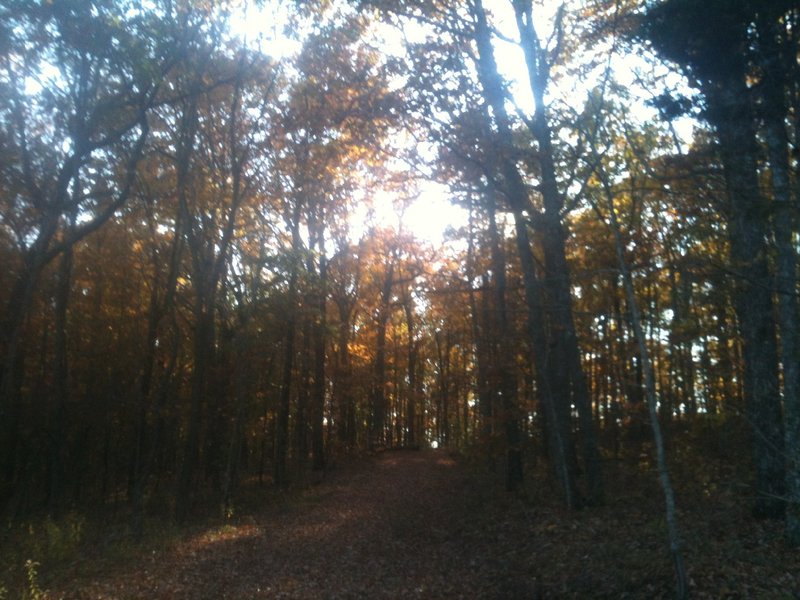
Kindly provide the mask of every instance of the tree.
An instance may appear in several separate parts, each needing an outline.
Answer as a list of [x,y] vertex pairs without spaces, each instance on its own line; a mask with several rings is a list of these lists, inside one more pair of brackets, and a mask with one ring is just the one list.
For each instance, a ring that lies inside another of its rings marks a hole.
[[[310,297],[301,362],[310,365],[311,390],[299,389],[297,433],[301,454],[305,454],[306,416],[305,396],[309,390],[313,468],[321,470],[325,463],[324,425],[327,385],[329,246],[332,233],[339,238],[355,198],[357,185],[370,186],[381,169],[383,146],[395,119],[392,113],[397,100],[379,69],[374,51],[360,42],[364,24],[356,19],[348,19],[343,23],[326,24],[307,39],[297,60],[298,78],[292,83],[287,108],[280,125],[284,138],[274,142],[278,152],[282,194],[286,203],[286,228],[291,231],[293,264],[290,277],[289,296],[290,306],[297,306],[300,284]],[[276,451],[276,475],[285,459],[283,446],[290,422],[284,416],[290,408],[294,349],[289,342],[299,314],[289,321],[280,413]],[[347,308],[345,303],[341,307],[346,322]]]
[[25,364],[23,326],[40,278],[49,263],[108,221],[128,201],[149,132],[149,112],[158,100],[162,82],[174,63],[167,31],[155,10],[147,11],[129,2],[63,2],[44,5],[20,0],[4,7],[2,14],[6,42],[3,47],[1,72],[3,91],[0,109],[4,124],[0,140],[3,156],[3,222],[15,245],[14,276],[0,328],[0,351],[2,355],[2,380],[0,384],[0,415],[3,425],[4,483],[9,487],[19,476],[19,404]]
[[[624,213],[616,207],[617,196],[628,197],[632,204],[639,190],[633,182],[637,176],[637,164],[626,165],[625,171],[631,183],[629,191],[617,193],[611,177],[619,175],[608,164],[622,165],[626,158],[615,156],[615,150],[625,146],[614,140],[602,123],[595,123],[594,132],[586,132],[593,158],[591,162],[594,176],[590,182],[589,203],[599,219],[609,227],[613,236],[617,265],[621,276],[638,354],[638,363],[643,374],[643,381],[639,382],[645,393],[650,424],[654,441],[659,479],[665,500],[665,510],[670,550],[676,577],[676,597],[687,598],[689,594],[689,584],[683,557],[682,544],[677,521],[675,495],[667,463],[665,443],[658,412],[659,398],[656,386],[654,370],[629,260],[626,257],[625,244],[618,214]],[[605,115],[596,115],[596,121],[602,121]],[[623,185],[629,183],[623,179]]]
[[[262,101],[268,97],[272,79],[271,66],[259,56],[250,57],[243,51],[234,61],[221,57],[186,72],[190,92],[178,118],[181,125],[176,134],[176,177],[180,217],[191,263],[190,276],[193,294],[193,361],[190,408],[184,452],[176,490],[176,512],[181,518],[188,505],[188,497],[199,452],[204,416],[208,419],[206,459],[216,477],[220,475],[222,458],[218,455],[222,432],[217,427],[224,408],[211,401],[219,387],[219,381],[214,380],[217,340],[216,313],[220,288],[229,268],[234,234],[242,205],[253,195],[253,154],[261,149],[251,134],[264,126]],[[202,80],[219,82],[203,95],[198,94]]]
[[[641,35],[652,42],[658,51],[681,66],[700,88],[705,100],[705,116],[714,127],[719,155],[724,168],[728,198],[725,214],[728,224],[731,266],[736,282],[735,303],[744,346],[744,391],[749,420],[753,429],[753,443],[757,477],[757,495],[754,511],[759,516],[776,517],[784,513],[785,471],[785,445],[778,376],[778,354],[775,322],[773,316],[772,277],[767,244],[769,207],[759,185],[758,164],[758,146],[753,93],[747,82],[751,73],[753,21],[767,9],[758,3],[743,0],[732,3],[706,3],[701,6],[682,0],[671,0],[650,8],[641,23]],[[767,12],[776,20],[788,9],[788,4],[780,4]],[[790,398],[787,405],[791,416],[797,400]],[[703,24],[713,18],[718,25],[710,29]],[[787,333],[790,346],[793,338],[791,328]],[[790,274],[793,282],[797,274]]]

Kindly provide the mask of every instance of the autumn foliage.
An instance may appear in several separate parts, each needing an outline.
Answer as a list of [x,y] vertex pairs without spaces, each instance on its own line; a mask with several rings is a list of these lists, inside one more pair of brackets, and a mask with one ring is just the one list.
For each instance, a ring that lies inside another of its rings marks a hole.
[[[302,577],[304,556],[315,570],[326,551],[339,557],[342,590],[383,590],[374,596],[458,597],[467,590],[432,574],[427,564],[464,573],[483,597],[612,596],[797,594],[788,548],[800,546],[800,402],[797,283],[798,10],[791,2],[664,0],[660,2],[390,2],[262,3],[247,14],[234,2],[107,0],[13,0],[0,7],[0,471],[1,589],[41,598],[41,581],[66,594],[71,575],[102,596],[152,568],[139,582],[146,595],[195,594],[189,583],[171,580],[170,564],[194,577],[201,563],[218,572],[247,553],[286,554],[298,562],[264,593],[313,598]],[[110,578],[101,581],[67,565],[91,540],[122,548],[156,539],[166,530],[163,566],[138,553],[132,570],[109,557]],[[407,213],[446,197],[440,240],[423,239]],[[753,573],[709,568],[709,558],[733,552],[742,565],[745,546],[763,563]],[[265,526],[280,503],[301,506],[274,543],[265,540]],[[245,564],[224,587],[245,595],[262,585]],[[338,467],[330,503],[306,486],[327,479]],[[417,575],[411,588],[395,582],[398,563]],[[402,548],[380,555],[380,539],[398,534]],[[371,584],[346,569],[386,572]],[[187,539],[199,523],[230,524]],[[463,524],[474,517],[487,528],[487,539]],[[352,544],[322,532],[338,523]],[[619,570],[594,551],[627,559]],[[584,577],[574,556],[592,556]],[[454,509],[439,532],[436,515]],[[738,551],[734,523],[745,521]],[[289,540],[307,532],[308,546]]]

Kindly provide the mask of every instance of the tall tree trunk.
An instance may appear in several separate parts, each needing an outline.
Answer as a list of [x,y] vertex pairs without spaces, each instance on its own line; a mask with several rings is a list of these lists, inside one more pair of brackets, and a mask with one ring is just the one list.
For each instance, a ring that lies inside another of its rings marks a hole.
[[780,352],[783,375],[784,416],[785,426],[787,511],[786,516],[786,541],[793,547],[800,547],[800,366],[798,362],[800,316],[797,298],[797,253],[793,240],[797,225],[796,196],[792,193],[791,174],[788,152],[790,146],[786,125],[790,118],[786,102],[785,67],[796,68],[797,49],[789,44],[787,31],[778,24],[778,19],[768,13],[759,24],[759,33],[763,46],[763,62],[764,80],[761,86],[764,103],[764,137],[767,145],[774,205],[773,216],[773,229],[777,248],[776,281],[780,330]]
[[569,395],[566,373],[566,356],[562,356],[563,362],[554,364],[548,342],[544,337],[545,327],[542,310],[541,285],[537,278],[528,229],[527,211],[531,210],[527,189],[514,161],[509,154],[513,149],[513,140],[509,121],[505,107],[503,85],[498,73],[488,25],[481,0],[475,2],[476,29],[475,38],[478,50],[478,70],[485,97],[492,109],[502,150],[498,165],[505,183],[504,193],[514,216],[517,247],[522,269],[528,315],[528,329],[533,349],[551,443],[551,456],[557,476],[561,484],[566,505],[571,508],[579,505],[575,482],[574,447],[572,443],[569,419],[570,407],[568,403]]
[[222,474],[221,489],[221,512],[223,518],[229,518],[233,512],[233,495],[238,483],[240,462],[245,434],[245,423],[247,408],[247,391],[251,373],[251,362],[248,326],[250,318],[246,308],[240,308],[239,323],[238,331],[233,332],[234,337],[233,388],[235,407],[230,431],[224,470]]
[[[476,367],[476,382],[478,402],[478,414],[480,419],[478,430],[478,440],[483,448],[489,449],[492,427],[492,396],[487,365],[487,350],[489,334],[491,327],[481,319],[485,313],[479,309],[474,284],[475,271],[474,262],[474,222],[475,207],[471,205],[467,258],[467,272],[469,292],[470,321]],[[481,291],[481,306],[486,302],[485,278]]]
[[753,42],[753,19],[781,3],[741,2],[733,6],[730,15],[709,29],[707,19],[716,16],[716,7],[707,3],[667,2],[650,7],[641,30],[657,49],[692,71],[705,97],[705,116],[715,129],[719,156],[723,165],[727,198],[726,212],[732,269],[735,277],[733,297],[743,345],[745,411],[752,430],[754,459],[756,472],[756,499],[753,514],[764,517],[779,517],[785,512],[785,445],[778,372],[778,356],[772,293],[774,281],[770,272],[767,242],[769,208],[761,194],[759,183],[759,145],[757,137],[752,64],[762,44]]
[[665,446],[658,414],[658,402],[653,367],[649,354],[646,337],[634,289],[633,279],[624,254],[624,245],[614,205],[613,194],[607,181],[603,179],[608,205],[610,225],[614,236],[617,261],[622,276],[640,361],[643,366],[649,418],[656,450],[659,479],[664,497],[668,539],[676,580],[675,585],[676,597],[681,600],[689,597],[689,582],[683,559],[682,543],[678,524],[674,493],[666,460]]
[[314,328],[314,383],[312,393],[312,405],[311,409],[312,425],[312,466],[315,471],[322,471],[326,465],[324,438],[324,414],[326,383],[325,375],[326,371],[327,315],[327,264],[325,256],[324,237],[321,233],[318,241],[319,263],[319,275],[317,305],[317,313]]
[[213,362],[215,332],[214,313],[210,301],[202,296],[198,289],[193,312],[194,328],[192,350],[193,364],[190,388],[190,398],[189,417],[183,455],[179,471],[175,503],[176,518],[181,522],[186,517],[189,506],[191,489],[200,455],[200,439],[204,416],[207,406],[207,392],[209,385],[209,372]]
[[55,336],[54,379],[52,389],[54,404],[51,415],[49,459],[48,505],[51,512],[57,516],[60,511],[64,501],[65,459],[67,428],[67,407],[69,403],[69,369],[68,326],[68,310],[72,280],[73,258],[72,248],[68,248],[62,255],[59,267],[55,301]]
[[784,436],[778,379],[778,355],[771,289],[773,282],[768,263],[768,250],[766,242],[768,227],[766,206],[759,189],[756,140],[749,100],[749,93],[743,76],[730,78],[726,85],[708,94],[710,117],[716,128],[719,139],[719,149],[725,172],[729,216],[728,228],[732,266],[736,274],[735,289],[735,306],[743,342],[744,372],[744,390],[746,413],[753,431],[753,443],[756,472],[756,498],[754,514],[761,517],[778,517],[784,514],[785,471]]
[[[164,389],[169,379],[169,375],[165,374],[165,380],[162,384],[162,391],[157,395],[158,400],[156,410],[156,428],[148,445],[148,418],[152,392],[159,328],[164,315],[174,314],[174,301],[180,264],[183,251],[183,243],[181,211],[177,210],[175,225],[166,278],[163,290],[159,286],[160,255],[154,247],[151,253],[151,265],[154,273],[148,310],[148,324],[144,355],[139,377],[138,396],[138,412],[135,436],[134,454],[132,458],[133,468],[130,496],[132,508],[132,528],[136,537],[143,535],[145,489],[157,451],[160,431],[162,427],[161,408],[165,399]],[[151,234],[155,236],[156,228],[153,216],[149,214]],[[175,356],[168,363],[174,368]],[[165,298],[160,299],[161,292]]]
[[337,343],[336,367],[334,371],[333,392],[334,403],[337,408],[337,431],[339,441],[352,449],[356,442],[355,421],[355,410],[352,386],[352,368],[349,348],[353,305],[347,298],[338,298],[336,302],[339,316]]
[[440,405],[440,409],[438,421],[440,442],[445,446],[449,446],[451,429],[450,422],[450,385],[451,381],[450,374],[451,370],[450,365],[451,360],[452,338],[450,331],[441,331],[437,330],[434,337],[437,353],[438,389],[438,398]]
[[505,254],[502,247],[496,220],[496,205],[493,191],[489,190],[486,196],[490,241],[491,267],[494,277],[493,285],[494,297],[494,313],[493,323],[497,330],[493,340],[496,344],[497,370],[499,382],[501,421],[505,431],[506,443],[506,488],[510,491],[517,491],[523,485],[523,462],[518,410],[518,386],[511,328],[508,317],[506,265]]
[[[529,127],[538,145],[536,154],[541,172],[541,191],[544,207],[541,228],[545,267],[545,283],[548,293],[549,316],[551,321],[550,339],[553,362],[564,362],[566,374],[555,373],[557,385],[561,385],[562,377],[569,383],[567,387],[571,393],[571,402],[577,407],[582,437],[582,453],[588,482],[588,501],[592,504],[603,503],[603,483],[600,457],[587,386],[573,317],[571,279],[565,251],[566,231],[561,214],[564,207],[564,199],[558,187],[552,138],[544,97],[550,74],[549,56],[541,46],[534,27],[531,0],[514,0],[513,5],[535,105],[535,111]],[[561,22],[558,18],[556,36],[562,36]],[[554,365],[555,370],[562,367]]]
[[283,486],[288,485],[287,462],[289,439],[289,420],[291,405],[291,392],[294,363],[298,294],[297,290],[300,261],[299,255],[302,242],[300,234],[300,202],[296,201],[293,209],[291,225],[292,233],[292,264],[288,283],[287,302],[288,310],[284,338],[284,351],[281,383],[275,429],[273,475],[276,485]]
[[[204,346],[200,338],[206,334],[201,328],[204,321],[202,317],[203,308],[202,301],[203,287],[201,281],[195,281],[194,326],[193,350],[195,354],[200,350],[200,356],[195,355],[195,360],[190,391],[190,418],[184,452],[177,479],[175,499],[175,515],[178,520],[185,518],[191,481],[195,465],[199,434],[199,423],[204,381],[201,377],[205,372],[204,365],[205,358]],[[198,123],[197,97],[191,97],[186,101],[182,114],[176,154],[176,176],[179,211],[186,228],[184,232],[188,241],[194,246],[192,249],[194,261],[198,260],[198,249],[191,238],[193,226],[188,206],[190,172],[196,139]],[[195,275],[200,270],[196,268]],[[198,369],[198,359],[201,363]]]
[[190,411],[183,457],[179,472],[176,499],[176,514],[180,518],[184,515],[190,487],[200,452],[201,432],[206,429],[207,437],[206,454],[208,470],[218,485],[221,468],[221,426],[219,398],[214,394],[216,402],[209,404],[209,391],[219,392],[216,365],[217,346],[216,317],[218,292],[227,273],[231,246],[239,209],[244,199],[243,174],[247,155],[240,147],[241,132],[239,126],[244,63],[240,61],[233,86],[230,106],[227,113],[226,133],[220,155],[210,157],[221,169],[230,187],[225,189],[224,198],[230,202],[221,212],[225,216],[219,218],[202,214],[202,209],[189,205],[190,171],[194,170],[193,158],[199,125],[197,98],[189,98],[184,117],[185,121],[178,144],[178,197],[186,237],[192,260],[192,284],[194,295],[194,327],[193,347],[194,359],[190,396]]
[[19,457],[21,397],[24,376],[25,354],[22,334],[27,311],[33,300],[35,287],[45,264],[35,256],[30,257],[26,256],[23,271],[17,278],[11,291],[10,298],[3,315],[0,348],[4,351],[0,381],[0,449],[3,455],[3,490],[0,490],[0,497],[12,496],[18,477]]
[[294,426],[294,445],[296,465],[302,472],[307,465],[309,446],[309,409],[311,389],[311,377],[312,323],[307,317],[303,322],[301,335],[302,347],[299,353],[299,370],[297,386]]
[[386,402],[385,390],[386,382],[386,336],[388,320],[390,316],[391,296],[394,279],[395,257],[391,256],[387,267],[381,291],[380,304],[378,311],[378,318],[376,340],[376,353],[373,365],[373,377],[371,393],[371,401],[372,417],[370,439],[370,446],[383,446],[386,442],[385,436]]
[[404,290],[403,302],[408,332],[407,349],[407,372],[408,380],[406,417],[405,422],[405,434],[404,445],[411,447],[415,446],[417,442],[416,428],[417,390],[417,374],[418,344],[415,338],[416,332],[415,326],[414,309],[410,294],[407,290]]

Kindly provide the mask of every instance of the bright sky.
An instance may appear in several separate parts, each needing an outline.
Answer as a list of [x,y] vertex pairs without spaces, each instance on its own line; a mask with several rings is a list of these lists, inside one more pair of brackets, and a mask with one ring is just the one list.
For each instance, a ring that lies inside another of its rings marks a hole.
[[[405,209],[403,216],[403,228],[422,240],[429,242],[436,247],[442,246],[444,233],[448,226],[459,227],[466,225],[468,216],[465,210],[450,204],[444,187],[431,183],[421,185],[420,195]],[[285,36],[284,31],[286,20],[286,5],[282,2],[267,2],[257,9],[244,2],[245,13],[238,23],[234,21],[235,29],[245,32],[249,41],[261,40],[259,44],[264,51],[277,57],[291,56],[300,49],[300,43]],[[514,44],[498,39],[495,44],[497,61],[505,77],[511,81],[515,102],[524,110],[530,112],[533,104],[523,55],[519,47]],[[634,72],[647,64],[639,57],[618,56],[613,63],[615,79],[636,93]],[[503,35],[509,38],[517,37],[516,26],[510,2],[494,0],[486,3]],[[561,90],[554,89],[550,92],[566,97],[579,108],[584,101],[589,90],[599,83],[595,79],[583,81],[561,80]],[[392,198],[384,195],[373,200],[374,218],[383,226],[399,227],[399,216]],[[562,0],[544,0],[537,4],[537,29],[544,39],[551,34],[551,19]],[[402,37],[395,31],[388,31],[383,41],[384,47],[394,53],[401,54]],[[676,123],[678,134],[685,140],[690,140],[695,122],[688,118]],[[655,111],[642,103],[634,103],[634,112],[643,121],[656,118]],[[365,224],[368,208],[354,214],[355,231]],[[642,99],[647,98],[647,91],[641,90]]]
[[[402,217],[404,230],[412,232],[415,237],[431,243],[435,247],[441,246],[444,241],[444,234],[447,227],[458,228],[467,224],[469,215],[463,208],[450,204],[445,187],[432,183],[420,184],[420,193],[403,212]],[[398,228],[400,217],[391,197],[384,196],[375,199],[374,204],[376,218],[382,223]]]
[[[428,242],[437,248],[443,246],[445,230],[449,227],[460,227],[466,225],[468,218],[467,212],[461,208],[450,204],[444,187],[433,183],[422,183],[420,187],[420,193],[403,212],[403,229],[411,232],[420,240]],[[245,4],[242,16],[233,20],[233,28],[245,33],[249,41],[254,42],[258,40],[262,50],[276,57],[288,57],[300,50],[302,44],[288,38],[283,31],[286,20],[285,7],[268,3],[264,7],[258,8]],[[374,218],[379,225],[399,229],[400,225],[396,200],[387,195],[381,195],[373,199]],[[357,237],[362,229],[368,226],[369,207],[365,205],[353,214],[354,234]],[[395,44],[402,44],[402,38],[392,35]]]

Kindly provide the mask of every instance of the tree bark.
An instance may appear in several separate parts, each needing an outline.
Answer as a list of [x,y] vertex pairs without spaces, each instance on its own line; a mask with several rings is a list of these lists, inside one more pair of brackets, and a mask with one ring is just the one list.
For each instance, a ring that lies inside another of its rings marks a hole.
[[405,434],[404,445],[412,447],[417,444],[416,420],[418,383],[417,382],[417,364],[419,352],[418,342],[415,338],[416,330],[413,305],[410,293],[405,289],[403,302],[408,332],[407,349],[407,374],[408,378],[407,405],[405,424]]
[[730,78],[727,83],[708,94],[710,117],[716,128],[719,139],[719,149],[724,167],[728,200],[728,228],[732,266],[736,274],[734,302],[742,336],[744,363],[744,390],[746,413],[753,432],[753,443],[756,472],[756,499],[753,511],[756,516],[774,518],[782,516],[785,508],[785,446],[778,378],[778,356],[772,297],[773,280],[769,269],[766,239],[768,230],[767,209],[759,189],[758,180],[756,139],[749,102],[749,93],[743,76]]
[[288,314],[284,336],[284,349],[282,373],[275,431],[273,475],[275,484],[279,486],[284,486],[288,485],[287,461],[289,441],[289,420],[291,405],[291,387],[293,376],[297,314],[297,306],[298,294],[297,290],[300,260],[299,254],[302,242],[300,235],[300,202],[296,200],[292,213],[292,219],[290,224],[292,231],[292,264],[289,277],[287,297]]
[[488,218],[490,251],[494,299],[493,324],[497,331],[492,340],[495,346],[495,351],[499,401],[496,407],[499,411],[500,423],[504,429],[506,446],[506,487],[508,491],[518,491],[523,483],[523,462],[518,410],[518,385],[512,340],[513,336],[508,316],[507,301],[507,285],[505,253],[502,248],[496,220],[496,208],[494,191],[490,189],[486,194],[485,199]]
[[[492,395],[489,378],[489,370],[487,364],[489,339],[491,326],[482,318],[486,312],[479,309],[474,282],[475,274],[474,257],[475,253],[474,234],[474,223],[475,207],[471,205],[467,259],[467,272],[469,291],[470,321],[476,367],[476,384],[480,422],[478,428],[478,440],[482,447],[488,449],[491,439],[493,411]],[[485,305],[487,291],[485,284],[480,291],[481,295],[481,306]]]
[[[160,410],[164,403],[166,382],[162,382],[162,388],[157,396],[156,413],[156,428],[148,444],[148,422],[155,366],[157,343],[160,325],[164,317],[174,311],[174,301],[180,264],[184,248],[183,241],[181,211],[177,210],[172,243],[169,254],[168,268],[163,289],[159,287],[160,256],[155,246],[151,252],[151,266],[153,270],[153,278],[148,310],[148,322],[143,361],[139,375],[138,398],[138,412],[132,461],[132,483],[130,487],[130,497],[132,508],[132,527],[136,537],[143,535],[144,517],[144,498],[146,485],[158,450],[160,432],[162,428]],[[151,235],[156,236],[156,227],[154,218],[149,214]],[[172,371],[176,359],[173,355],[168,373]],[[163,292],[163,300],[159,297]],[[174,355],[178,355],[175,347]],[[169,376],[165,374],[166,381]]]
[[324,221],[320,218],[318,224],[318,233],[317,246],[319,257],[319,275],[317,295],[317,303],[314,327],[314,378],[311,413],[312,421],[312,468],[316,471],[324,470],[326,463],[324,437],[324,413],[326,390],[326,380],[327,308],[327,260],[325,256],[325,249],[323,229]]
[[355,445],[356,441],[354,400],[352,390],[352,368],[349,348],[353,305],[349,298],[337,298],[336,302],[339,315],[337,342],[336,366],[334,371],[333,392],[334,401],[337,408],[337,431],[339,441],[351,448]]
[[64,494],[67,427],[67,407],[69,403],[69,361],[68,334],[68,312],[72,279],[73,261],[72,249],[68,248],[62,255],[59,267],[55,301],[55,345],[53,399],[54,403],[51,419],[50,436],[48,506],[52,514],[58,515],[63,504]]
[[[554,151],[544,96],[550,76],[549,58],[546,51],[541,47],[534,27],[531,0],[513,0],[513,5],[535,105],[534,115],[529,127],[538,145],[536,154],[541,172],[541,193],[545,210],[540,221],[545,265],[545,284],[548,294],[551,351],[554,363],[564,362],[566,373],[554,372],[557,386],[567,382],[566,388],[570,391],[571,401],[577,409],[582,436],[582,451],[588,486],[588,502],[595,505],[603,502],[603,482],[600,457],[588,391],[573,316],[570,272],[566,257],[565,245],[567,233],[561,217],[565,201],[558,187]],[[557,19],[555,36],[562,36],[560,19]],[[554,369],[561,370],[561,366],[553,365]]]
[[798,362],[800,316],[797,297],[797,253],[793,240],[797,225],[797,206],[791,183],[791,171],[788,153],[790,146],[786,125],[790,118],[785,98],[785,64],[795,67],[796,48],[790,52],[783,48],[778,40],[784,45],[789,45],[787,32],[779,26],[776,18],[766,18],[759,23],[759,33],[763,48],[762,58],[764,77],[761,87],[764,104],[764,136],[767,147],[774,205],[772,226],[777,250],[776,265],[776,282],[780,331],[780,351],[783,379],[786,462],[786,541],[792,547],[800,547],[800,366]]
[[633,279],[625,257],[620,227],[616,215],[613,198],[608,182],[603,180],[608,204],[610,225],[614,236],[617,261],[622,277],[640,360],[643,367],[649,417],[656,453],[659,479],[664,497],[669,546],[675,573],[675,586],[676,598],[682,600],[689,597],[689,581],[684,564],[682,546],[677,517],[674,493],[667,464],[664,440],[658,415],[658,402],[653,367],[648,351],[646,337],[633,284]]
[[512,158],[508,154],[513,147],[510,123],[505,109],[503,87],[499,76],[492,46],[490,33],[482,3],[478,0],[475,5],[476,30],[475,37],[478,49],[478,70],[485,96],[492,109],[500,143],[503,151],[498,158],[500,175],[504,181],[504,193],[514,216],[517,248],[522,268],[528,314],[528,329],[539,379],[551,443],[551,456],[556,474],[561,484],[566,505],[572,509],[580,504],[575,484],[575,462],[569,422],[568,387],[566,376],[566,356],[561,355],[562,360],[556,365],[552,359],[551,349],[544,337],[545,327],[542,310],[541,286],[537,278],[528,229],[527,211],[531,210],[527,188]]
[[386,334],[387,326],[390,315],[391,295],[394,279],[395,257],[391,256],[387,265],[382,286],[377,318],[376,351],[373,367],[373,377],[371,393],[371,405],[372,415],[370,441],[370,446],[383,446],[386,442],[385,432],[386,410],[386,398],[385,394],[386,376]]

